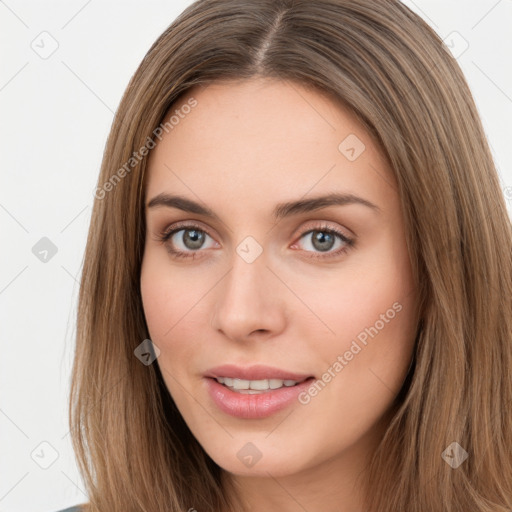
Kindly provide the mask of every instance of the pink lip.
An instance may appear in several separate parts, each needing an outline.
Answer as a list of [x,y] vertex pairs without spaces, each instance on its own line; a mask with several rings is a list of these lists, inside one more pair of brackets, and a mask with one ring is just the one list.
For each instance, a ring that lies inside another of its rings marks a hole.
[[298,395],[309,387],[312,379],[308,379],[294,386],[281,388],[267,391],[257,394],[245,394],[232,391],[212,378],[205,378],[208,392],[214,403],[218,406],[220,410],[229,415],[244,419],[256,419],[265,418],[285,408],[294,402],[298,402]]
[[300,382],[312,376],[312,375],[294,373],[276,368],[263,365],[255,365],[248,367],[242,367],[231,364],[226,364],[212,368],[203,375],[210,378],[223,377],[237,378],[247,380],[258,380],[271,379],[292,380]]
[[[244,368],[233,365],[225,365],[210,369],[205,375],[207,390],[211,398],[220,410],[229,415],[244,419],[258,419],[265,418],[285,408],[298,400],[298,395],[307,389],[314,377],[295,373],[260,365]],[[216,381],[215,377],[229,377],[250,380],[277,379],[298,381],[297,385],[266,391],[256,394],[237,393]]]

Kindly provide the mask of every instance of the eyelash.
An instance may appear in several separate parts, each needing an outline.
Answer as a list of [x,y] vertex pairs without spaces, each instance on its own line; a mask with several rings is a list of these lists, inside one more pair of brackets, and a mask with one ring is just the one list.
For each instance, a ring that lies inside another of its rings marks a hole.
[[[298,241],[306,235],[315,231],[330,234],[338,237],[345,245],[334,252],[316,253],[315,254],[307,257],[314,259],[324,259],[339,256],[347,251],[354,246],[354,239],[349,238],[338,230],[322,225],[307,230],[300,235]],[[190,231],[194,230],[205,234],[211,237],[208,232],[198,225],[193,223],[189,223],[176,226],[171,230],[167,229],[156,236],[156,240],[164,244],[166,244],[173,235],[180,231]],[[166,246],[167,250],[174,258],[189,258],[194,259],[201,250],[187,252],[174,250],[170,246]]]

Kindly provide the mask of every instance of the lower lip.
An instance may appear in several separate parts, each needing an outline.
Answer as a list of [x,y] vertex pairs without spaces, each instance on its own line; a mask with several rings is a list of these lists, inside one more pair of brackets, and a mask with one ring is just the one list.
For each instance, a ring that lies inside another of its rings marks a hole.
[[213,378],[206,378],[206,385],[211,398],[220,410],[232,416],[245,419],[255,419],[266,418],[290,405],[295,401],[298,401],[298,395],[309,387],[314,378],[312,376],[301,383],[294,386],[284,387],[255,394],[246,394],[234,392]]

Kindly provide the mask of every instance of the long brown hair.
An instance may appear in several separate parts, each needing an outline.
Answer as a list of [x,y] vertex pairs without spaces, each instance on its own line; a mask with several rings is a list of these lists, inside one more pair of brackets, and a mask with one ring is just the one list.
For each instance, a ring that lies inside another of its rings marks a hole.
[[[176,408],[156,364],[142,365],[133,352],[148,335],[140,293],[140,270],[145,238],[144,194],[147,153],[172,105],[193,87],[219,80],[241,80],[260,76],[311,86],[353,110],[387,157],[396,178],[406,227],[407,242],[421,304],[420,334],[417,339],[413,367],[396,403],[396,411],[369,467],[367,510],[383,512],[409,511],[506,512],[512,508],[512,313],[512,231],[499,181],[474,101],[459,66],[435,32],[419,17],[397,0],[199,0],[187,8],[154,43],[129,83],[114,120],[105,150],[88,236],[80,288],[76,346],[70,401],[70,422],[73,444],[90,500],[85,510],[107,512],[229,511],[221,470],[196,441]],[[442,455],[455,441],[469,454],[467,459],[455,470]]]

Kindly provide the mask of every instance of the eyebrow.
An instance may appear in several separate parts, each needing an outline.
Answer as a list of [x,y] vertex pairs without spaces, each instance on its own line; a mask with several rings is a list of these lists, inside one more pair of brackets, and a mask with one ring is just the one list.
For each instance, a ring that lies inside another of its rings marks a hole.
[[[277,204],[272,213],[274,220],[279,220],[283,218],[303,213],[307,213],[332,206],[340,206],[358,204],[365,206],[377,212],[382,211],[378,206],[365,199],[352,194],[344,193],[333,193],[325,195]],[[209,208],[201,204],[182,196],[165,193],[161,193],[151,199],[147,205],[148,209],[160,207],[167,207],[179,209],[186,212],[202,215],[220,221],[220,218]]]

